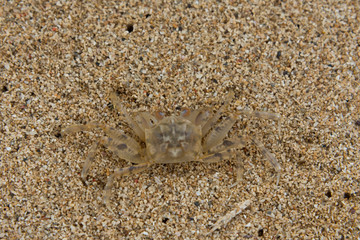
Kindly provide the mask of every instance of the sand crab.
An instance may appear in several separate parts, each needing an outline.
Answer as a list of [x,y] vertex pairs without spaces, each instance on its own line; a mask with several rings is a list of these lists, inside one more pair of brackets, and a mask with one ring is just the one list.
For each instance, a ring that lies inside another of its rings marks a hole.
[[81,131],[88,131],[95,128],[99,128],[103,130],[106,135],[92,145],[84,164],[81,175],[82,179],[85,181],[88,171],[94,159],[97,147],[101,144],[109,149],[119,157],[137,165],[116,169],[108,178],[104,191],[104,203],[108,205],[112,186],[115,178],[126,175],[138,173],[148,168],[153,164],[160,163],[175,163],[197,161],[209,163],[221,161],[232,154],[231,149],[242,147],[248,142],[255,144],[266,158],[273,166],[278,174],[277,181],[278,184],[281,168],[278,162],[272,153],[260,142],[256,138],[249,136],[236,136],[229,139],[225,139],[240,114],[250,115],[255,117],[280,121],[280,116],[274,113],[242,110],[221,121],[220,119],[225,109],[235,94],[231,91],[227,96],[222,106],[213,114],[210,114],[210,109],[200,109],[192,111],[188,109],[182,110],[180,116],[165,116],[160,111],[153,114],[146,112],[137,113],[136,118],[131,117],[115,93],[110,94],[111,100],[115,108],[124,116],[125,120],[136,136],[132,137],[120,130],[105,125],[101,123],[90,123],[82,125],[73,125],[63,129],[62,134],[75,133]]

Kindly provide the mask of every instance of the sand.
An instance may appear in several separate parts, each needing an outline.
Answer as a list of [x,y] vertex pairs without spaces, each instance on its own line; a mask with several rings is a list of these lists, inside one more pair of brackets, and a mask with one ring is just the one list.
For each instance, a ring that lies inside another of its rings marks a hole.
[[[257,1],[200,1],[185,3],[181,1],[43,1],[3,1],[0,10],[0,204],[0,239],[326,239],[360,239],[360,173],[359,169],[360,147],[360,89],[359,85],[360,47],[360,7],[358,1]],[[163,111],[166,115],[177,114],[185,107],[218,109],[231,89],[236,95],[223,117],[245,110],[274,112],[282,116],[280,135],[275,121],[241,116],[228,135],[253,135],[275,155],[282,167],[280,181],[276,186],[276,172],[255,146],[249,145],[236,151],[236,155],[222,162],[209,164],[195,162],[178,164],[156,165],[141,173],[117,179],[112,194],[110,211],[102,204],[103,190],[108,177],[115,168],[131,165],[103,147],[99,148],[85,184],[81,180],[80,173],[90,147],[103,133],[99,130],[63,136],[60,130],[68,126],[96,121],[130,132],[129,127],[111,104],[109,94],[116,91],[131,115],[141,111]],[[236,186],[236,161],[242,157],[245,170],[242,180]],[[207,235],[223,216],[231,216],[228,222]]]

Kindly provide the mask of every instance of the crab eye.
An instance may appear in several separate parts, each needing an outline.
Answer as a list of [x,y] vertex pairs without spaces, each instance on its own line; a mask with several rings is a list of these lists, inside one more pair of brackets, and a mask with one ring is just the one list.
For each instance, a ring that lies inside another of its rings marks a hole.
[[157,111],[156,111],[154,115],[155,115],[156,119],[160,120],[164,118],[165,114],[163,112]]
[[187,108],[183,108],[180,114],[182,117],[186,117],[189,116],[191,111],[189,111],[191,110]]

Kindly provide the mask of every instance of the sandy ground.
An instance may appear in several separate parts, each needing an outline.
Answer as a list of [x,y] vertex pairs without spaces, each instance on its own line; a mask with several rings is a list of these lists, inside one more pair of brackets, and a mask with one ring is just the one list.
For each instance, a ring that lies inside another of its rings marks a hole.
[[[200,1],[185,3],[181,1],[153,1],[82,1],[2,1],[0,9],[0,197],[0,239],[196,239],[201,237],[205,239],[360,239],[360,173],[359,168],[360,92],[360,16],[359,1],[256,1]],[[85,184],[81,180],[80,173],[90,147],[103,133],[99,130],[64,136],[60,130],[70,125],[97,121],[129,132],[129,127],[110,102],[109,94],[115,90],[130,113],[161,110],[168,115],[179,114],[183,107],[218,109],[230,90],[235,91],[235,97],[223,117],[238,113],[241,109],[273,112],[282,116],[280,135],[274,121],[241,116],[228,135],[254,135],[275,155],[282,167],[280,182],[276,185],[276,171],[253,145],[236,150],[237,155],[219,163],[206,164],[197,162],[154,166],[141,173],[117,179],[112,192],[110,211],[102,204],[103,190],[108,177],[116,167],[131,166],[103,147],[99,148]],[[236,159],[242,158],[245,169],[242,181],[236,185]],[[234,213],[229,222],[205,236],[222,216]]]

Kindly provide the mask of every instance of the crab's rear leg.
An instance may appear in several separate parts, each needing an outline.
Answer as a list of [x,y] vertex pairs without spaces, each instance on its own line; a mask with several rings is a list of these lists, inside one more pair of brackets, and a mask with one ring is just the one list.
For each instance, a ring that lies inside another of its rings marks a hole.
[[115,178],[135,174],[143,171],[148,168],[151,164],[152,163],[142,163],[140,164],[131,166],[124,168],[116,169],[113,174],[110,175],[107,181],[107,183],[104,190],[104,203],[107,207],[108,205],[111,194],[111,191]]
[[265,119],[279,121],[281,120],[281,116],[277,114],[269,112],[260,111],[242,110],[238,110],[239,113],[245,115],[253,117],[256,117],[261,119]]

